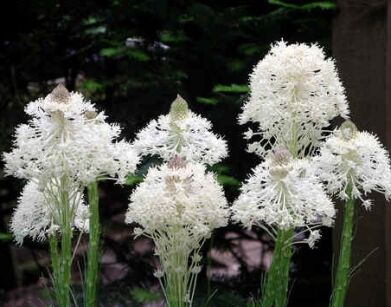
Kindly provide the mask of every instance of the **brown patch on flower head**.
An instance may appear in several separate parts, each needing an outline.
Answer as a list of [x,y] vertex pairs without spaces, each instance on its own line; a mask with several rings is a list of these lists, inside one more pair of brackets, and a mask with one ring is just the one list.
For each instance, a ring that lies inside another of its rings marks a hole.
[[71,96],[69,91],[66,89],[64,85],[60,83],[60,84],[57,85],[50,94],[51,99],[55,102],[60,103],[68,103],[69,100]]
[[286,147],[282,146],[277,146],[274,150],[272,155],[273,163],[280,165],[287,164],[291,160],[292,156],[288,149]]
[[186,165],[186,161],[177,155],[175,155],[168,163],[168,167],[174,169],[184,168]]
[[93,111],[86,111],[84,114],[85,118],[91,120],[96,118],[97,116],[97,112]]

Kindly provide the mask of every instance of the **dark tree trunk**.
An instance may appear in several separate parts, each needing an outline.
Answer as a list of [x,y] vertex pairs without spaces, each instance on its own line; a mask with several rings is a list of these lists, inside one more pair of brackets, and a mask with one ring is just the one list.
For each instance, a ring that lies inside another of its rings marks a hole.
[[[347,96],[351,106],[352,120],[356,123],[360,130],[374,131],[390,149],[391,141],[391,109],[389,105],[391,97],[391,43],[390,0],[338,0],[338,8],[333,27],[333,51],[341,77],[347,89]],[[352,278],[346,303],[346,307],[374,307],[391,306],[391,254],[391,211],[382,197],[374,195],[375,202],[372,210],[367,212],[360,206],[357,216],[356,229],[353,245],[352,267],[371,254]],[[343,212],[339,212],[339,217],[335,230],[334,240],[335,244],[334,255],[338,255],[337,251],[341,226],[340,216]]]

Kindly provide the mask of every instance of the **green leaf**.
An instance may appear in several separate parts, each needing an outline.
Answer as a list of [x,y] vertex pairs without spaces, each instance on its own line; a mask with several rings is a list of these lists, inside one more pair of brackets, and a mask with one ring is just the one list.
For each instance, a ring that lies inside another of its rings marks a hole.
[[233,84],[229,85],[224,85],[218,84],[213,88],[213,92],[218,93],[248,93],[249,89],[250,88],[246,85]]
[[0,233],[0,241],[7,242],[12,240],[13,239],[13,235],[9,233]]
[[147,303],[156,302],[160,300],[161,298],[159,294],[155,292],[153,292],[147,289],[138,288],[134,288],[130,290],[130,292],[134,300],[139,303]]
[[85,89],[87,91],[91,94],[93,94],[100,91],[104,89],[104,85],[101,83],[94,80],[86,80],[81,84],[81,88]]
[[168,31],[164,31],[160,33],[160,40],[164,43],[179,43],[183,42],[188,41],[188,38],[183,33],[179,32],[175,33]]
[[123,54],[124,48],[122,47],[110,47],[108,48],[104,48],[100,50],[99,54],[104,57],[113,57],[118,56]]
[[150,60],[150,56],[145,52],[141,50],[137,49],[130,49],[126,51],[129,58],[133,59],[139,62],[146,62]]
[[94,35],[98,34],[102,34],[106,33],[106,27],[104,26],[99,26],[95,27],[92,27],[88,29],[85,30],[86,35],[87,34]]
[[224,186],[232,186],[236,187],[240,185],[240,181],[235,178],[231,176],[223,175],[218,175],[217,178],[218,183]]
[[306,10],[310,11],[315,9],[319,9],[330,10],[336,9],[336,4],[330,1],[318,1],[301,5],[289,3],[278,0],[269,0],[267,1],[271,4],[277,5],[281,7],[293,9]]
[[223,164],[218,163],[220,164],[216,164],[210,167],[210,170],[218,174],[225,174],[229,173],[230,169],[231,168],[227,165]]
[[138,175],[133,174],[129,174],[126,179],[126,185],[131,186],[137,185],[139,183],[143,181],[143,177]]
[[196,100],[198,103],[213,105],[214,105],[218,104],[218,100],[215,98],[199,97],[197,97]]

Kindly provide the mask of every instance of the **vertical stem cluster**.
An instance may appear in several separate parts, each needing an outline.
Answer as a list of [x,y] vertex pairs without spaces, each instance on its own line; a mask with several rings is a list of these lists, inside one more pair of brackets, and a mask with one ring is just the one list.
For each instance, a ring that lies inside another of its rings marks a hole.
[[86,283],[86,290],[85,307],[95,307],[96,305],[97,280],[98,276],[99,247],[100,228],[99,219],[99,206],[98,189],[98,185],[96,181],[88,185],[88,195],[90,215],[89,230],[88,260]]
[[52,234],[49,239],[50,251],[52,261],[53,281],[56,303],[57,306],[62,307],[69,307],[71,302],[70,298],[71,290],[70,286],[71,280],[72,254],[72,228],[71,224],[73,212],[72,208],[69,202],[69,192],[67,188],[67,182],[63,177],[60,182],[59,202],[60,206],[59,211],[60,212],[59,219],[61,230],[61,239],[57,239],[56,234]]
[[168,306],[173,307],[183,307],[188,306],[186,303],[186,299],[188,279],[186,268],[187,264],[187,258],[185,254],[178,253],[176,256],[176,260],[178,267],[171,270],[166,275],[166,282],[167,280],[166,289],[166,293]]
[[157,254],[159,255],[163,271],[163,274],[160,280],[162,288],[164,292],[168,307],[191,307],[194,297],[201,258],[199,255],[200,249],[203,244],[203,240],[189,236],[186,230],[184,231],[177,227],[175,227],[166,233],[155,234],[153,237]]
[[351,247],[352,246],[353,232],[354,206],[354,199],[352,195],[352,191],[351,186],[347,192],[349,196],[344,208],[343,227],[340,242],[340,250],[337,267],[336,271],[333,291],[330,302],[330,307],[343,307],[348,287],[350,275]]
[[287,296],[289,284],[289,271],[292,252],[292,246],[291,242],[293,234],[293,230],[278,230],[272,264],[267,274],[262,286],[262,298],[260,302],[257,306],[268,307],[284,307],[287,303]]

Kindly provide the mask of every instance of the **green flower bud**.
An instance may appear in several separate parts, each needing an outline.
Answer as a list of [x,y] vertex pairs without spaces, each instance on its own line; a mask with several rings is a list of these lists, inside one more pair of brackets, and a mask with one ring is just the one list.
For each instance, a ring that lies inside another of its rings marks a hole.
[[169,116],[172,123],[185,119],[188,115],[189,111],[187,102],[178,94],[176,98],[172,103],[170,109]]
[[358,130],[355,124],[350,120],[346,120],[346,121],[342,123],[339,130],[340,130],[342,138],[347,141],[351,140],[356,134],[358,131]]

